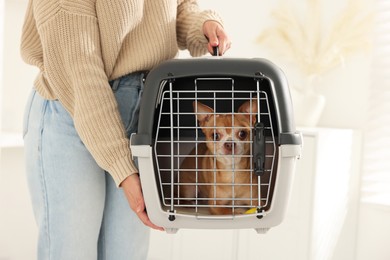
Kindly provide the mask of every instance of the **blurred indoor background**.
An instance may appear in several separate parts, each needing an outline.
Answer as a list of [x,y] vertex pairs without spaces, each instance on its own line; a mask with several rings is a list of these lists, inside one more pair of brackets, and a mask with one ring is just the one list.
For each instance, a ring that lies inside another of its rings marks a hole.
[[[390,20],[390,0],[283,0],[271,1],[249,0],[237,1],[215,0],[198,0],[201,8],[217,10],[224,19],[224,25],[230,35],[233,45],[225,57],[266,58],[275,63],[285,72],[290,85],[297,127],[303,134],[305,143],[302,157],[297,166],[294,185],[285,221],[264,235],[258,235],[252,230],[180,230],[175,236],[153,231],[151,239],[149,259],[216,259],[317,260],[321,259],[344,260],[390,260]],[[37,233],[30,204],[24,170],[22,123],[25,103],[37,71],[34,67],[26,65],[20,58],[19,50],[21,29],[28,0],[0,0],[0,222],[0,260],[14,260],[35,259]],[[188,52],[180,52],[179,58],[188,58]]]

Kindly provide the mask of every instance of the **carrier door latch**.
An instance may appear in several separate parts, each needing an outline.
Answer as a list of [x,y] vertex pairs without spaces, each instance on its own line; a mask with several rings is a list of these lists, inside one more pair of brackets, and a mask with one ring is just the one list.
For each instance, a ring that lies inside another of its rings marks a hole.
[[254,170],[255,174],[259,176],[263,175],[265,171],[265,143],[264,128],[264,124],[260,122],[257,122],[254,127],[253,136],[253,150]]

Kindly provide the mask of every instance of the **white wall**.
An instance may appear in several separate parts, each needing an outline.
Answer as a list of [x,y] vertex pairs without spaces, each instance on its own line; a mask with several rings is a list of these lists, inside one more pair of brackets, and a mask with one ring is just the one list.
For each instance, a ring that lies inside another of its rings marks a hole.
[[364,260],[368,259],[377,260],[390,260],[390,250],[389,246],[390,236],[390,207],[386,206],[380,205],[365,204],[363,203],[360,208],[360,219],[358,239],[356,248],[357,252],[357,260]]
[[[4,29],[4,24],[5,20],[4,15],[4,10],[5,6],[4,4],[4,0],[0,0],[0,86],[2,86],[1,83],[2,81],[3,83],[3,47]],[[2,106],[2,94],[1,96],[2,91],[2,87],[0,89],[0,109]],[[1,112],[0,115],[0,129],[2,129],[2,121]],[[1,157],[1,153],[0,151],[0,155]]]
[[23,23],[24,14],[28,0],[5,0],[5,26],[4,31],[5,35],[4,40],[4,54],[3,71],[2,92],[3,96],[2,119],[2,130],[10,132],[22,132],[22,123],[24,108],[24,104],[31,89],[33,81],[36,75],[37,70],[33,67],[26,64],[21,60],[19,47],[20,45],[21,30]]

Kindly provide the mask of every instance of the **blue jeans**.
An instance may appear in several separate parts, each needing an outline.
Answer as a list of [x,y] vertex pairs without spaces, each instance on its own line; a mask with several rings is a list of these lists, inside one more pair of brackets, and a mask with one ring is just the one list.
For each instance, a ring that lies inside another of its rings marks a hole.
[[[64,259],[75,260],[104,259],[113,260],[146,259],[147,255],[149,236],[149,231],[132,211],[121,189],[118,189],[110,175],[98,166],[76,132],[72,119],[59,101],[45,100],[37,92],[33,90],[27,103],[24,122],[24,133],[27,176],[35,218],[39,229],[38,246],[38,259],[50,259],[57,260]],[[141,73],[134,73],[110,82],[116,97],[122,119],[128,135],[135,131],[138,121],[138,108],[143,86]]]

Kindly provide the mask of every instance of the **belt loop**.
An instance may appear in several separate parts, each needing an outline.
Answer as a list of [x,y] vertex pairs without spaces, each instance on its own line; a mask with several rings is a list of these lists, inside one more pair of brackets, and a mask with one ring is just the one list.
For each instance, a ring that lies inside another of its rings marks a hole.
[[114,92],[118,89],[121,79],[122,78],[118,78],[117,80],[116,78],[113,82],[112,87],[111,87]]
[[149,71],[143,71],[141,75],[142,79],[142,83],[145,83],[147,75],[148,75]]
[[145,73],[143,72],[141,72],[140,77],[140,89],[142,92],[146,78],[145,77]]

